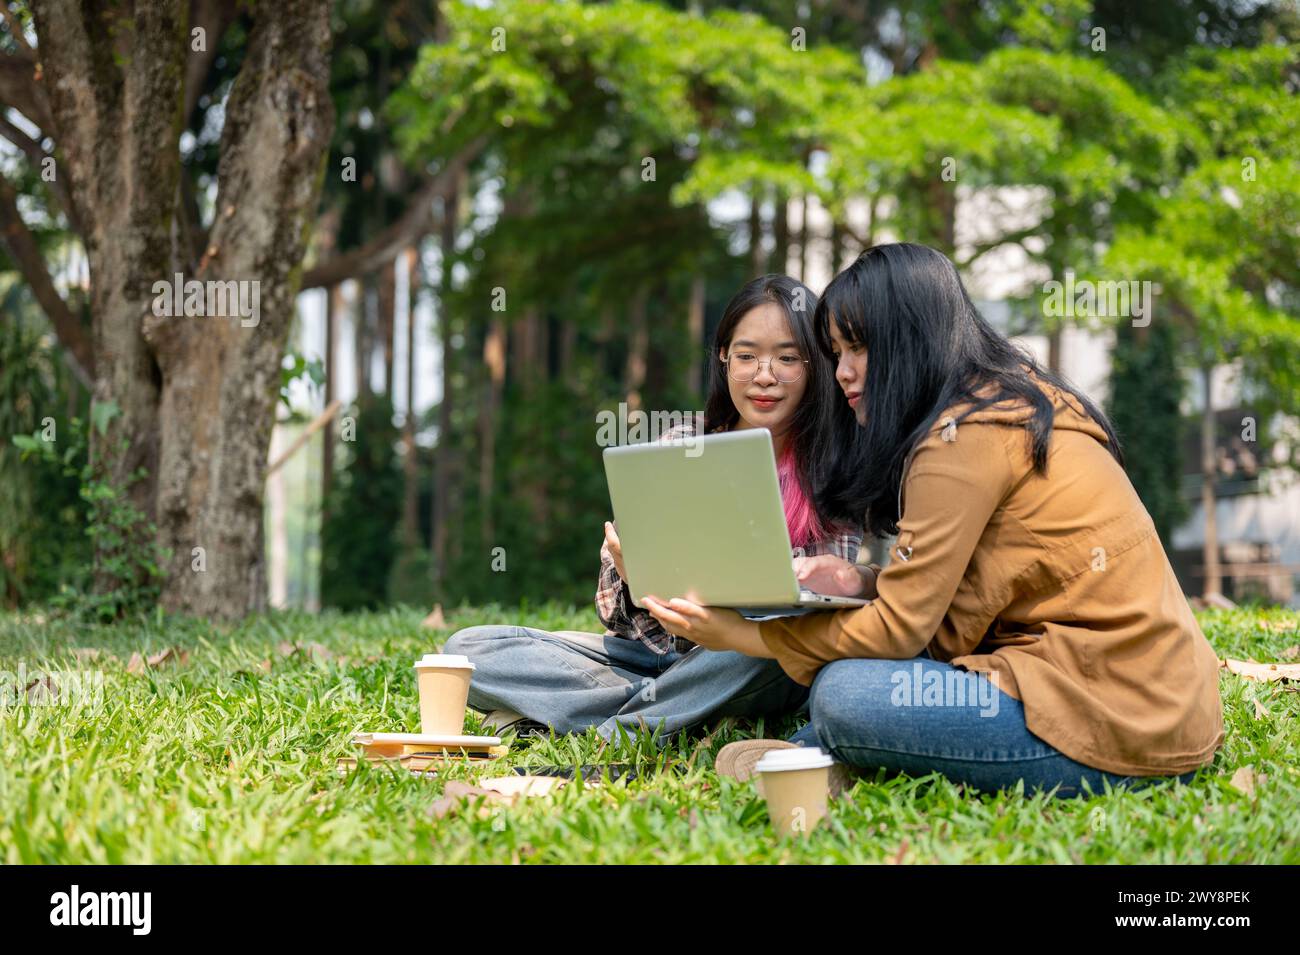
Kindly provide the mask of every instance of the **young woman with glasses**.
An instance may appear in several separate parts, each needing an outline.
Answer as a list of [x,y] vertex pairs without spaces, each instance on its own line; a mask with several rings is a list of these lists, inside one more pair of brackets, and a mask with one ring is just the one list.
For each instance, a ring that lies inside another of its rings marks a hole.
[[[797,711],[807,700],[807,689],[786,676],[777,662],[730,651],[714,652],[668,634],[652,615],[632,603],[615,526],[606,521],[596,604],[604,634],[498,625],[468,628],[452,635],[443,652],[467,655],[475,666],[469,697],[470,706],[487,713],[483,728],[498,733],[512,726],[521,736],[548,726],[560,734],[594,727],[603,738],[611,738],[621,726],[631,734],[642,726],[659,739],[725,716],[776,717]],[[750,282],[729,302],[715,336],[704,421],[708,433],[766,427],[772,434],[786,519],[800,580],[835,578],[838,593],[874,595],[874,569],[856,564],[862,530],[827,520],[813,504],[813,490],[827,478],[832,449],[852,435],[854,418],[836,385],[833,365],[816,343],[810,320],[818,302],[809,288],[784,275],[766,275]],[[672,428],[661,440],[679,440],[694,434],[694,424]]]

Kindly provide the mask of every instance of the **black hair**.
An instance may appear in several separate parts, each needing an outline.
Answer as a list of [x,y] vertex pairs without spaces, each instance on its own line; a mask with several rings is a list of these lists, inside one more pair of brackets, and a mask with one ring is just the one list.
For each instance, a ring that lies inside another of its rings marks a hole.
[[[726,431],[735,426],[740,416],[729,390],[726,367],[718,355],[728,349],[737,325],[751,310],[773,302],[781,308],[800,354],[807,360],[805,392],[790,421],[787,441],[801,490],[825,531],[829,531],[837,525],[816,505],[815,490],[827,480],[838,448],[851,438],[857,424],[834,378],[834,366],[825,350],[820,346],[812,323],[819,299],[806,285],[784,274],[768,274],[749,281],[729,300],[716,331],[710,356],[705,421],[707,431]],[[857,527],[858,521],[844,521],[848,526]]]
[[[1045,473],[1055,411],[1051,399],[1034,381],[1032,375],[1074,397],[1108,437],[1110,453],[1122,464],[1123,456],[1118,438],[1103,412],[1062,377],[1047,370],[990,325],[976,310],[950,258],[931,248],[910,242],[871,246],[829,283],[813,318],[820,347],[830,353],[829,323],[833,320],[843,340],[867,349],[867,371],[863,389],[865,423],[831,466],[816,492],[818,510],[833,517],[861,521],[869,533],[880,537],[897,534],[899,488],[906,459],[944,410],[955,404],[969,403],[957,421],[990,405],[1019,398],[1031,405],[1033,414],[1025,423],[1035,472]],[[992,384],[992,394],[980,399],[975,394]]]

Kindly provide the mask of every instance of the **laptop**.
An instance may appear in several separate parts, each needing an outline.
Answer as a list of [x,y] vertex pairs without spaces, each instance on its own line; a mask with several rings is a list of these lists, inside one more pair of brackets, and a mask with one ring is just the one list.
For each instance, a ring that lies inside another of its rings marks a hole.
[[666,600],[679,596],[701,605],[735,608],[748,616],[862,606],[868,600],[815,593],[800,586],[795,576],[770,432],[757,428],[666,442],[605,448],[603,459],[631,594],[638,607],[646,594]]

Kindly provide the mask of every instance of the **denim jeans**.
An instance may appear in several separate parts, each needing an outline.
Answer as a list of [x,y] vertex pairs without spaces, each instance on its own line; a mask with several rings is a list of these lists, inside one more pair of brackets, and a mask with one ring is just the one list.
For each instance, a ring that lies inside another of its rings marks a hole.
[[[790,738],[793,743],[822,747],[839,761],[862,771],[886,770],[920,776],[935,772],[979,790],[993,791],[1013,786],[1023,780],[1026,791],[1056,787],[1058,798],[1085,795],[1084,786],[1096,793],[1104,792],[1103,779],[1115,786],[1137,786],[1172,778],[1119,776],[1073,761],[1028,730],[1022,703],[994,687],[987,677],[921,656],[912,660],[842,659],[822,667],[810,689],[810,723]],[[1196,775],[1191,771],[1177,778],[1186,783]]]
[[620,724],[632,735],[639,726],[648,729],[657,740],[726,716],[777,717],[794,713],[806,704],[809,690],[790,679],[775,661],[697,647],[684,654],[672,651],[661,656],[635,639],[572,631],[553,632],[516,626],[478,626],[459,631],[448,640],[443,652],[467,655],[474,664],[468,703],[477,710],[508,709],[553,728],[557,733],[580,732],[594,725],[602,738],[611,739]]

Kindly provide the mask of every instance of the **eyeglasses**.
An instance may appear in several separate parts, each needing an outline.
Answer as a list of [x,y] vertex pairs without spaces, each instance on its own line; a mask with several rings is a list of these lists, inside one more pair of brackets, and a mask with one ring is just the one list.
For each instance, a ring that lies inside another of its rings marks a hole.
[[791,355],[784,355],[762,361],[753,353],[736,353],[722,360],[727,367],[729,377],[736,381],[746,383],[753,381],[757,376],[763,364],[767,364],[770,372],[779,382],[787,384],[797,381],[802,377],[807,360]]

